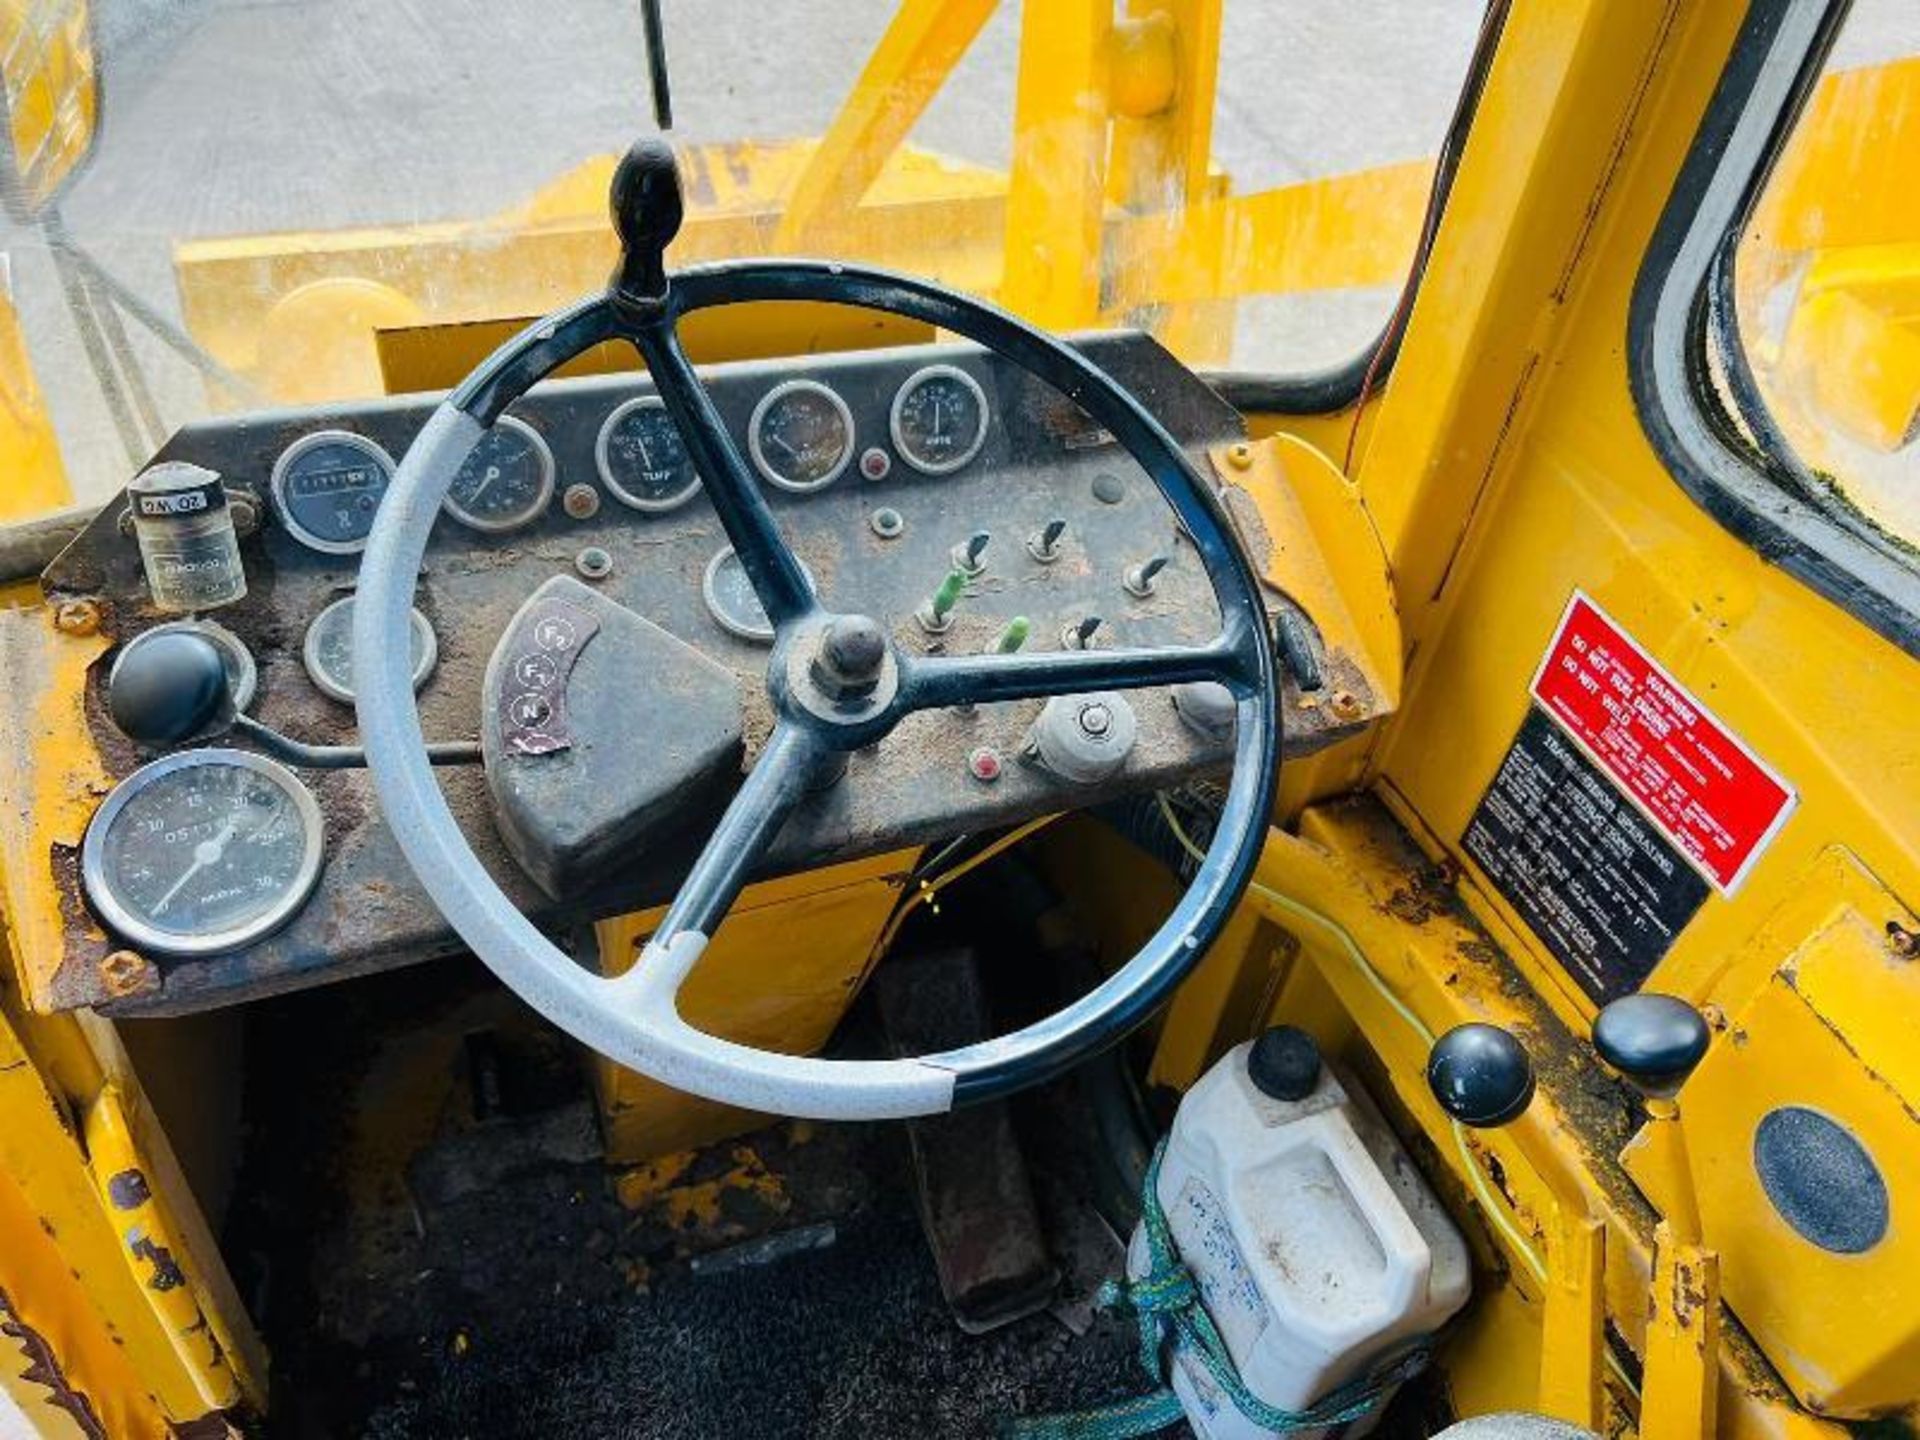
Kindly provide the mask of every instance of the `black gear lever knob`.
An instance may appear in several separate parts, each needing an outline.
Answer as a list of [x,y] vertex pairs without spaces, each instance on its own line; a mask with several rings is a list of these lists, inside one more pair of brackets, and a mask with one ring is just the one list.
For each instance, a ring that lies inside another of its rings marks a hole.
[[617,165],[610,190],[611,217],[623,254],[610,283],[616,299],[640,306],[656,305],[666,294],[664,251],[678,233],[684,216],[682,189],[676,159],[670,146],[659,137],[637,139]]
[[1592,1038],[1599,1057],[1644,1093],[1664,1097],[1678,1090],[1704,1055],[1711,1037],[1706,1021],[1690,1003],[1673,996],[1642,992],[1616,1000],[1601,1009],[1594,1022]]
[[225,667],[217,647],[201,635],[179,632],[151,636],[127,650],[109,673],[107,710],[116,727],[137,743],[153,747],[167,747],[226,728],[234,719],[234,706]]
[[1489,1128],[1506,1124],[1524,1112],[1534,1095],[1535,1077],[1530,1057],[1517,1038],[1501,1027],[1473,1021],[1450,1030],[1434,1043],[1427,1070],[1428,1082],[1437,1103],[1451,1118],[1471,1128]]

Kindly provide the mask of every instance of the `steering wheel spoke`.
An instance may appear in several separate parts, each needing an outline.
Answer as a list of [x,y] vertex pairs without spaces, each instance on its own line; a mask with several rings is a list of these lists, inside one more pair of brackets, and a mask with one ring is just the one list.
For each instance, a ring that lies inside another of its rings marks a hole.
[[777,725],[756,762],[710,836],[654,935],[657,942],[669,945],[685,932],[699,935],[703,945],[715,931],[794,808],[817,785],[830,761],[826,752],[808,732],[790,724]]
[[757,480],[685,352],[670,314],[663,313],[631,324],[626,333],[643,357],[660,397],[677,428],[752,588],[776,631],[818,609],[816,598],[797,557],[786,543]]
[[1018,653],[1009,655],[925,656],[902,662],[901,705],[909,710],[1179,684],[1192,681],[1217,681],[1241,691],[1249,687],[1247,663],[1239,647],[1224,634],[1205,646]]

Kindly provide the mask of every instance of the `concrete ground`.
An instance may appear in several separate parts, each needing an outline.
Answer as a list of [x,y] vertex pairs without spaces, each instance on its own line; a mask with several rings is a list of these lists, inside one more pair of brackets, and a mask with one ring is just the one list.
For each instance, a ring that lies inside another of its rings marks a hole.
[[[178,314],[170,248],[182,239],[263,231],[464,219],[504,209],[584,158],[618,149],[651,125],[637,0],[106,0],[93,0],[103,52],[105,122],[96,154],[64,204],[71,232],[164,313]],[[1432,154],[1450,113],[1478,21],[1478,0],[1232,0],[1227,7],[1214,153],[1242,191]],[[689,141],[815,135],[827,124],[894,6],[889,0],[665,0],[679,134]],[[80,497],[102,499],[130,476],[37,234],[0,223],[0,248]],[[1020,3],[1005,0],[913,138],[972,161],[999,166],[1008,161]],[[1261,304],[1255,325],[1262,348],[1235,359],[1300,370],[1346,358],[1375,334],[1392,300],[1387,290]],[[1838,63],[1862,63],[1920,49],[1920,11],[1907,0],[1860,0]],[[170,354],[139,338],[169,427],[204,412],[201,382]]]

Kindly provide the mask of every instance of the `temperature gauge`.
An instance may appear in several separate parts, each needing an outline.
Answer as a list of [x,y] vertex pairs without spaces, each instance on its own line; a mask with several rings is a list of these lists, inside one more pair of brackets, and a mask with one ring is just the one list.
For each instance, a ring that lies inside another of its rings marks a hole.
[[662,514],[686,504],[699,488],[699,478],[677,430],[662,401],[649,395],[628,400],[611,412],[601,426],[596,445],[596,464],[601,480],[618,500],[635,510]]
[[186,957],[220,954],[251,944],[283,926],[302,908],[317,882],[323,856],[323,820],[314,797],[290,771],[264,757],[234,749],[196,749],[171,754],[132,773],[111,793],[91,821],[82,849],[82,878],[88,898],[103,920],[128,942],[159,954]]
[[501,416],[473,447],[454,479],[443,502],[446,512],[471,529],[487,533],[504,533],[522,528],[538,519],[549,506],[555,487],[555,461],[545,440],[530,425],[512,416]]

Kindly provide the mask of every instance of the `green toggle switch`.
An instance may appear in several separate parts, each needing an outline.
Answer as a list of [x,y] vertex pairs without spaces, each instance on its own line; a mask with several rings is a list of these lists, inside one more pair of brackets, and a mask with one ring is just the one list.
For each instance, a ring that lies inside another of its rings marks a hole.
[[1001,654],[1015,653],[1024,645],[1030,634],[1030,622],[1026,616],[1016,616],[1010,620],[996,639],[992,648],[992,653]]
[[951,570],[932,596],[916,611],[916,618],[924,630],[933,634],[943,633],[952,626],[951,613],[962,593],[968,578],[960,569]]

